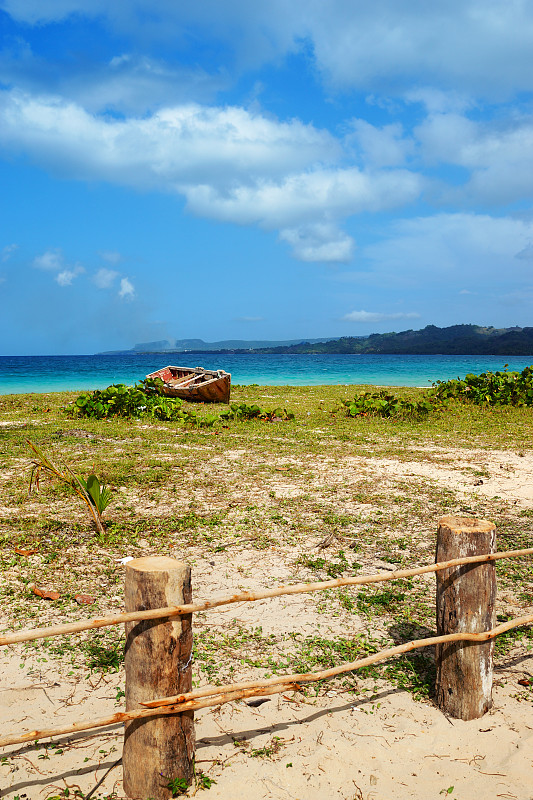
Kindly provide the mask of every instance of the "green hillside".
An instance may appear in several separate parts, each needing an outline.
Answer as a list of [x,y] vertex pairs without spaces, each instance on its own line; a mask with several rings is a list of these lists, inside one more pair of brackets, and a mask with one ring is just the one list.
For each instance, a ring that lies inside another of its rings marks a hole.
[[317,343],[304,342],[296,345],[258,348],[254,352],[260,353],[357,354],[408,354],[485,355],[533,355],[533,327],[496,328],[479,326],[471,324],[464,324],[441,328],[430,324],[420,331],[408,330],[396,333],[374,334],[364,338],[348,337]]

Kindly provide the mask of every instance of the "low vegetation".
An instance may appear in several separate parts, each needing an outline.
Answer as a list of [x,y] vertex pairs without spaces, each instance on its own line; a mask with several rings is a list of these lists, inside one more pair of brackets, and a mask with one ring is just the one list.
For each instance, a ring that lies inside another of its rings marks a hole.
[[491,406],[511,406],[516,407],[533,406],[533,367],[529,366],[521,372],[500,371],[483,373],[479,375],[469,374],[463,379],[458,378],[445,381],[437,381],[431,390],[419,399],[401,397],[384,390],[360,393],[354,399],[343,401],[348,416],[375,416],[399,419],[406,418],[419,419],[435,411],[444,411],[448,400],[457,400],[468,403]]
[[354,399],[343,401],[347,415],[352,417],[363,416],[375,416],[398,419],[403,418],[420,418],[441,407],[438,397],[428,394],[420,399],[415,399],[399,397],[385,390],[374,392],[366,392],[356,395]]
[[[111,387],[103,392],[0,396],[1,503],[0,510],[0,566],[5,577],[0,592],[3,630],[101,614],[123,607],[123,559],[129,556],[169,554],[192,563],[196,597],[208,597],[231,586],[263,586],[422,565],[433,560],[437,519],[447,513],[469,514],[496,520],[501,548],[528,547],[533,511],[494,492],[473,491],[476,483],[492,484],[522,456],[530,457],[533,413],[530,402],[515,402],[518,380],[503,372],[498,379],[512,401],[495,403],[470,401],[484,393],[472,379],[438,385],[436,390],[395,389],[393,393],[364,387],[354,396],[354,387],[234,387],[231,406],[194,406],[174,400],[178,416],[154,410],[169,402],[149,386]],[[216,625],[208,614],[195,617],[195,681],[219,682],[325,667],[434,632],[434,579],[417,578],[384,586],[332,590],[308,596],[305,606],[315,626],[314,633],[301,632],[290,602],[279,614],[244,625],[236,609]],[[121,674],[123,633],[115,628],[74,636],[20,645],[21,664],[43,657],[66,669]],[[432,653],[423,651],[340,679],[327,686],[372,697],[385,684],[397,685],[424,699],[430,695],[433,676]],[[499,562],[498,614],[518,616],[532,609],[531,560]],[[45,458],[61,472],[66,464],[97,508],[96,493],[108,500],[105,528],[93,525],[74,496],[75,486],[44,468]],[[502,665],[512,649],[530,647],[533,640],[530,628],[502,638],[496,651]],[[28,479],[37,462],[41,464],[40,493],[27,494]],[[436,396],[445,403],[442,413],[428,413]],[[440,478],[440,470],[456,472],[457,484]],[[521,381],[525,388],[530,373],[523,371]],[[326,686],[308,688],[311,696]]]
[[185,408],[182,398],[165,396],[162,390],[163,384],[161,378],[143,380],[132,387],[121,384],[112,385],[103,390],[96,390],[90,393],[82,393],[75,400],[72,408],[68,410],[72,416],[85,417],[96,419],[110,419],[116,417],[131,419],[148,418],[162,421],[184,423],[202,428],[211,427],[216,423],[232,420],[247,420],[258,419],[270,421],[291,420],[295,415],[280,407],[269,411],[263,409],[256,404],[232,403],[218,415],[211,413],[200,415],[187,404]]
[[479,375],[469,374],[463,379],[456,379],[445,381],[438,381],[435,385],[433,396],[442,400],[452,398],[477,404],[493,406],[533,406],[533,366],[528,366],[522,372],[508,371],[485,372]]
[[183,402],[180,398],[166,397],[161,392],[162,383],[161,379],[146,379],[131,387],[121,384],[112,385],[103,390],[96,390],[90,393],[83,393],[76,398],[71,413],[78,416],[99,419],[107,419],[115,417],[130,418],[150,417],[157,420],[166,421],[182,422],[207,427],[213,424],[214,418],[210,417],[198,418],[194,411],[187,409],[183,409]]

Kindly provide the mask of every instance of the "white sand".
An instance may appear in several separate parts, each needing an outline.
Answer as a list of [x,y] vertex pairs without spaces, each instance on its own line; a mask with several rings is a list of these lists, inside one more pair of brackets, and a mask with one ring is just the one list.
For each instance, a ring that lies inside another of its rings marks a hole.
[[[524,690],[516,683],[533,665],[520,659],[497,678],[504,681],[494,689],[494,709],[478,721],[449,720],[430,704],[413,701],[407,693],[383,686],[372,700],[355,701],[350,694],[332,691],[317,700],[297,696],[296,702],[277,696],[255,709],[241,702],[215,710],[204,710],[196,714],[197,766],[217,781],[205,796],[212,800],[245,797],[249,800],[268,798],[368,800],[392,800],[438,798],[441,791],[455,786],[451,798],[514,798],[524,800],[533,797],[533,720],[530,701],[517,698]],[[98,787],[93,797],[115,791],[121,796],[122,769],[119,763],[123,730],[118,725],[103,732],[89,732],[56,740],[57,748],[14,747],[4,749],[9,761],[0,766],[0,798],[47,798],[66,786],[88,792]],[[12,687],[0,691],[2,731],[63,724],[80,719],[89,719],[113,712],[119,675],[108,676],[99,682],[57,675],[47,664],[35,664],[30,674],[19,668],[20,659],[11,654],[0,659],[4,685]],[[269,757],[252,751],[273,748],[278,750]],[[39,758],[48,752],[49,760]]]
[[[429,703],[417,702],[407,693],[380,683],[372,699],[355,698],[352,694],[331,690],[317,699],[289,695],[273,697],[256,709],[241,702],[197,713],[197,764],[216,782],[205,796],[209,800],[284,798],[295,800],[398,800],[449,797],[453,800],[486,799],[533,800],[533,691],[519,685],[517,680],[533,675],[533,660],[523,648],[507,656],[501,670],[496,673],[493,710],[481,719],[469,722],[448,719]],[[4,648],[0,656],[0,725],[4,734],[105,716],[123,707],[114,700],[123,680],[122,673],[89,678],[80,670],[69,676],[41,652],[22,659],[23,647]],[[122,797],[121,747],[122,727],[59,738],[59,748],[11,747],[4,750],[5,761],[0,764],[0,799],[45,800],[67,787],[80,789],[93,800],[114,791]],[[533,508],[533,456],[491,451],[459,451],[455,453],[432,448],[425,451],[434,461],[397,462],[392,459],[352,458],[333,467],[324,460],[324,481],[345,480],[351,473],[375,475],[377,481],[397,474],[408,480],[409,473],[447,487],[466,499],[476,493],[499,496],[523,508]],[[228,563],[227,586],[216,585],[209,563],[198,563],[194,568],[195,597],[205,597],[232,586],[255,588],[286,578],[283,554],[279,549],[241,553],[233,564],[229,553],[212,556]],[[316,606],[306,595],[233,607],[218,620],[236,619],[247,626],[262,625],[265,634],[298,629],[305,633],[316,629]],[[323,632],[338,632],[336,621],[322,618]],[[484,484],[474,485],[474,471],[485,470]],[[321,465],[317,463],[315,475],[321,481]]]

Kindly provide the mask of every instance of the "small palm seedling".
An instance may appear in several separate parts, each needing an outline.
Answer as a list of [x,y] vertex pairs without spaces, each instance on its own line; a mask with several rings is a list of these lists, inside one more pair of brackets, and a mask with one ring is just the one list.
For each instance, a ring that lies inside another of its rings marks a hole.
[[112,497],[110,489],[99,482],[98,478],[92,473],[85,480],[76,474],[66,465],[59,466],[52,462],[31,440],[26,440],[34,455],[29,484],[29,493],[34,489],[39,492],[40,472],[44,472],[71,487],[86,504],[99,532],[104,535],[106,530],[101,516],[109,504]]

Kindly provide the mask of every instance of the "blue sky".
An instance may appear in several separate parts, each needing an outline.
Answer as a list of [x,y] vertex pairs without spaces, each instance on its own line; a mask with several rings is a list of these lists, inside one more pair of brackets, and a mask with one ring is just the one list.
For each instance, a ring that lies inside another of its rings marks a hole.
[[177,338],[289,339],[348,335],[467,322],[498,326],[533,325],[533,4],[525,0],[373,0],[196,0],[0,0],[0,354],[85,353],[132,347],[136,342]]

